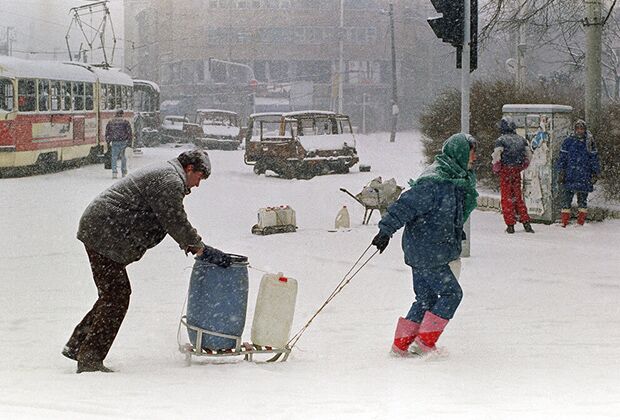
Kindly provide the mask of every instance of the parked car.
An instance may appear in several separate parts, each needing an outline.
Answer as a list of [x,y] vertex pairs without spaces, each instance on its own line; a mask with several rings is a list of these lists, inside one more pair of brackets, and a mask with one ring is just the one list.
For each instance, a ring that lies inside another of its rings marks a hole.
[[241,129],[239,121],[239,117],[237,113],[230,111],[214,109],[198,109],[196,113],[195,125],[193,125],[192,134],[196,145],[208,149],[235,150],[238,148],[241,142]]
[[164,142],[170,142],[185,143],[191,140],[187,131],[186,126],[189,122],[188,118],[184,116],[170,115],[163,118],[161,126],[161,136]]
[[245,164],[253,165],[255,174],[262,174],[270,170],[285,178],[295,178],[308,179],[318,175],[330,173],[347,173],[359,160],[356,149],[356,143],[350,121],[348,116],[328,111],[298,111],[286,113],[270,113],[252,114],[249,119],[245,140],[246,144],[244,158]]

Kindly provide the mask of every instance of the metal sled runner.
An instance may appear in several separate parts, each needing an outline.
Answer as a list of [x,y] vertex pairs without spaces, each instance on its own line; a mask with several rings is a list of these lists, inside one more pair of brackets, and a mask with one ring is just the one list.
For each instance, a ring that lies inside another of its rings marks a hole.
[[[242,342],[241,337],[210,331],[190,325],[187,320],[187,316],[181,316],[177,337],[180,352],[184,354],[187,364],[191,365],[193,356],[198,357],[217,357],[244,356],[244,360],[253,361],[254,354],[273,354],[274,356],[263,362],[273,362],[278,361],[282,355],[284,357],[280,360],[283,362],[287,360],[291,350],[287,345],[285,348],[275,348],[267,346],[260,346],[255,344]],[[202,339],[204,334],[235,340],[235,348],[214,350],[201,347]],[[181,329],[183,326],[196,333],[196,338],[194,346],[188,342],[181,342]]]

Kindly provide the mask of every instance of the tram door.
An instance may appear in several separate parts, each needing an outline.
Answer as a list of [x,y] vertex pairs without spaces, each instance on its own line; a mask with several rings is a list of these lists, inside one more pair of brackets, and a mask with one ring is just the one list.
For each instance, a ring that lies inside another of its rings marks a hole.
[[73,119],[73,140],[76,141],[84,141],[85,139],[85,117],[83,116],[74,116]]

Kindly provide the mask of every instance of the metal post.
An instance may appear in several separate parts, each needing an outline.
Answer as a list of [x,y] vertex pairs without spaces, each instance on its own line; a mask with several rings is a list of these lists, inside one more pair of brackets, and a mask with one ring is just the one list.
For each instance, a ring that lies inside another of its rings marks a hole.
[[599,118],[601,106],[601,38],[602,29],[601,8],[601,0],[586,0],[586,18],[584,23],[586,35],[586,81],[585,92],[586,96],[585,105],[585,115],[589,130],[595,133],[599,126]]
[[367,94],[363,92],[362,97],[362,133],[365,134],[366,134],[366,98]]
[[[464,12],[463,17],[464,21],[463,30],[462,68],[461,71],[461,132],[465,134],[469,134],[470,128],[470,66],[470,55],[471,23],[470,19],[471,13],[471,5],[470,0],[464,0]],[[470,257],[470,219],[465,223],[464,230],[466,234],[466,239],[463,243],[461,257]]]
[[340,23],[339,46],[339,54],[338,87],[338,107],[337,109],[339,114],[343,114],[343,91],[344,71],[345,73],[344,64],[344,57],[343,59],[344,49],[344,0],[340,0]]
[[463,17],[464,21],[464,34],[462,54],[461,87],[461,133],[469,134],[470,127],[469,126],[470,115],[469,111],[470,105],[470,14],[471,12],[469,0],[464,0],[464,13]]
[[391,106],[392,122],[391,127],[390,142],[395,142],[396,133],[398,116],[399,111],[397,97],[397,85],[396,62],[395,44],[393,3],[389,2],[389,9],[390,30],[391,40],[391,53],[392,75],[392,95]]

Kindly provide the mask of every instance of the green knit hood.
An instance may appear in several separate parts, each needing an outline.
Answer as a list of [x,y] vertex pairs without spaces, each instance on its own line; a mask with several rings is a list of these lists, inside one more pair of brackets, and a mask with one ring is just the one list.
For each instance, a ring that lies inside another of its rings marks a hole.
[[472,211],[476,208],[478,194],[476,190],[476,177],[474,171],[468,169],[469,156],[470,152],[470,143],[466,134],[459,133],[452,136],[446,140],[442,148],[442,153],[436,156],[433,163],[425,169],[417,180],[410,180],[409,183],[412,187],[423,179],[429,179],[446,180],[451,182],[465,191],[464,206],[464,221],[467,220]]

